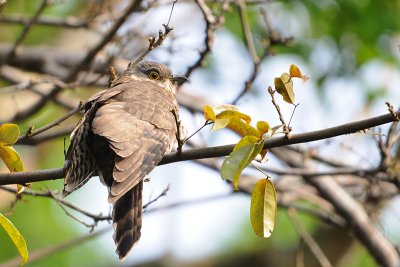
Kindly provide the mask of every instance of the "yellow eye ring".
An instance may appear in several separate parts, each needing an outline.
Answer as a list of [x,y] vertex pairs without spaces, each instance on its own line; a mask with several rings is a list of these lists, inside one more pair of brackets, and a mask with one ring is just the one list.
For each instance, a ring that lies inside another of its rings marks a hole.
[[160,74],[159,73],[155,71],[151,71],[148,75],[148,77],[152,80],[158,80],[160,78]]

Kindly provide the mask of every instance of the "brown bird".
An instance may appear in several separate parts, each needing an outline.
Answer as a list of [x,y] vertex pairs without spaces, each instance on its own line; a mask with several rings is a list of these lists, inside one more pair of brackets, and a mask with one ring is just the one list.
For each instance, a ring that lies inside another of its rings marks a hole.
[[170,151],[176,139],[177,126],[173,111],[179,110],[176,98],[177,86],[187,79],[182,76],[174,76],[167,66],[154,62],[144,61],[136,65],[130,64],[125,72],[113,83],[111,87],[94,95],[83,105],[84,115],[74,130],[71,135],[71,144],[66,155],[66,174],[63,195],[65,196],[84,185],[92,176],[98,174],[102,183],[108,187],[109,194],[108,201],[114,205],[112,215],[114,230],[114,240],[117,247],[116,251],[120,259],[124,258],[141,235],[142,215],[142,196],[143,180],[163,158],[164,154]]

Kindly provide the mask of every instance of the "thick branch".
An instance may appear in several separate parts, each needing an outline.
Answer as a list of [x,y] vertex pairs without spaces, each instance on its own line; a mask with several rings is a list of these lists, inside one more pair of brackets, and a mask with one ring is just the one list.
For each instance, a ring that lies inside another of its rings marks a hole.
[[[293,144],[310,142],[352,133],[391,122],[396,121],[392,114],[388,113],[388,114],[333,127],[317,131],[295,134],[288,139],[285,137],[279,137],[267,139],[264,144],[264,148],[266,149],[285,146]],[[58,168],[56,169],[49,169],[36,171],[13,173],[6,173],[0,174],[0,185],[13,184],[17,183],[21,184],[41,181],[58,179],[64,177],[65,172],[63,168]],[[210,158],[230,155],[229,154],[233,151],[234,144],[231,145],[194,149],[182,152],[178,154],[177,152],[167,154],[160,163],[159,165],[167,164],[175,162],[190,160],[205,158]],[[396,113],[400,116],[400,111]]]
[[363,207],[357,202],[340,186],[329,176],[325,176],[318,179],[311,179],[312,183],[324,197],[332,203],[339,214],[347,220],[351,224],[351,228],[369,251],[381,265],[390,267],[399,266],[400,262],[399,255],[394,247],[371,222]]
[[[321,130],[291,135],[289,139],[285,137],[278,137],[265,140],[264,145],[264,149],[279,147],[300,143],[304,143],[326,139],[342,135],[354,133],[363,129],[367,129],[395,121],[395,119],[389,112],[388,114],[354,122],[333,127],[328,128]],[[176,152],[166,155],[160,164],[165,164],[173,162],[204,158],[209,158],[227,156],[233,149],[234,145],[225,145],[216,147],[195,149],[188,151],[184,151],[179,157]],[[400,112],[396,113],[400,115]]]

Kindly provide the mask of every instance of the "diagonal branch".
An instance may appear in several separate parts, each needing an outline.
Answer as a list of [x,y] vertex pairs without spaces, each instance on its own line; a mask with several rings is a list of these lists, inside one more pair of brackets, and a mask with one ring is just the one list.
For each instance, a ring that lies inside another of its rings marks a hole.
[[7,58],[6,61],[10,61],[13,57],[15,57],[18,47],[21,44],[28,34],[30,30],[37,21],[39,17],[42,13],[48,4],[48,0],[43,0],[40,6],[32,18],[26,25],[23,30],[23,31],[19,37],[16,41],[14,45],[9,53]]
[[204,48],[199,52],[199,56],[198,60],[189,67],[186,72],[184,77],[189,77],[194,70],[202,65],[206,57],[211,51],[214,42],[215,36],[215,32],[222,22],[223,14],[217,17],[213,15],[212,11],[207,5],[204,0],[194,0],[200,9],[203,15],[206,24],[204,44]]
[[78,112],[81,106],[81,102],[77,107],[70,111],[62,117],[40,128],[36,130],[31,130],[26,133],[18,138],[18,143],[23,142],[33,137],[34,136],[44,132],[54,127],[59,125],[64,121]]
[[80,71],[88,67],[88,66],[92,61],[96,55],[103,47],[109,43],[123,23],[126,21],[130,14],[138,10],[139,10],[142,0],[131,1],[131,4],[127,7],[125,11],[114,24],[110,30],[106,33],[102,39],[96,46],[91,49],[83,59],[70,73],[65,80],[68,81],[74,80],[76,78]]
[[324,267],[331,267],[332,265],[318,244],[310,234],[304,228],[300,222],[297,215],[295,208],[288,208],[287,213],[290,219],[296,230],[315,257],[318,261],[321,266]]

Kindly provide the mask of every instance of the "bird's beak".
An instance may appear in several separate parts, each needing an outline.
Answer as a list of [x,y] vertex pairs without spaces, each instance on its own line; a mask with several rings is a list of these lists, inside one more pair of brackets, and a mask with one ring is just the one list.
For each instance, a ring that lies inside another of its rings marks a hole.
[[169,79],[173,82],[175,82],[179,85],[182,85],[184,82],[189,81],[187,80],[189,79],[184,76],[175,75]]

